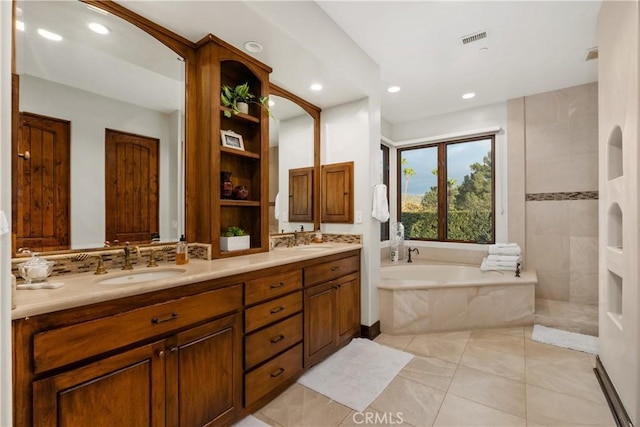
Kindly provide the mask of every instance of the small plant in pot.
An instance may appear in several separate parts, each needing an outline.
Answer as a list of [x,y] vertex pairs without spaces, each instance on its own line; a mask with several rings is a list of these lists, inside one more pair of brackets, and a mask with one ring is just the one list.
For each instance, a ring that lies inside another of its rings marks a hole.
[[225,117],[230,118],[232,114],[236,114],[241,113],[248,114],[249,103],[253,103],[259,105],[267,111],[270,116],[272,115],[268,107],[268,97],[261,97],[256,100],[256,96],[250,92],[248,82],[243,84],[238,85],[233,88],[223,84],[221,91],[221,101],[222,105],[231,109],[224,111]]
[[244,230],[239,227],[234,226],[230,226],[223,234],[220,239],[220,249],[223,251],[231,251],[238,250],[249,249],[250,245],[250,236],[246,234]]

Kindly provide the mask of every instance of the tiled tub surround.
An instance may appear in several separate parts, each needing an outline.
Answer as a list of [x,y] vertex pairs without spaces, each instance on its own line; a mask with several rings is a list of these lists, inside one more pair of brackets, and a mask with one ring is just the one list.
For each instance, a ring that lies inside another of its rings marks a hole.
[[[385,265],[381,268],[381,282],[378,287],[381,331],[389,335],[417,334],[433,332],[529,325],[533,324],[535,308],[535,286],[537,279],[535,271],[523,271],[519,279],[511,272],[483,272],[475,266],[446,264],[438,265],[415,260],[413,264]],[[449,268],[448,272],[443,272],[442,267]],[[444,276],[434,280],[429,277]]]

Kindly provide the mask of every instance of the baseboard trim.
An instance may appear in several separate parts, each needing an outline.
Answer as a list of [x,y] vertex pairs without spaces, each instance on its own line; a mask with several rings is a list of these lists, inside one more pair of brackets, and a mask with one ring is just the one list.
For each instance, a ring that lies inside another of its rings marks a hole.
[[372,340],[376,338],[381,333],[380,328],[380,321],[376,321],[373,325],[369,326],[361,325],[361,337],[366,338]]
[[595,374],[601,387],[616,423],[618,427],[633,427],[632,422],[618,394],[599,357],[600,356],[596,356],[596,366],[594,369]]

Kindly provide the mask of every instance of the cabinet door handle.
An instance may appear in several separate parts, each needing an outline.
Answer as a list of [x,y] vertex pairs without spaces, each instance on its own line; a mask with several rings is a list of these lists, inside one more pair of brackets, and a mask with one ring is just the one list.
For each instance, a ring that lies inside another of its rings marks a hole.
[[165,351],[161,350],[157,352],[157,357],[161,359],[162,358],[163,358],[165,353],[163,352]]
[[275,284],[270,285],[271,290],[272,289],[275,289],[283,287],[285,285],[284,282],[279,282],[281,283]]
[[171,347],[170,349],[170,353],[171,352],[173,353],[178,351],[178,347]]
[[163,318],[159,318],[155,317],[151,319],[151,323],[156,324],[158,324],[166,322],[177,319],[178,315],[178,314],[174,312],[169,317]]
[[331,266],[331,271],[336,271],[341,267],[337,266],[333,266],[332,268]]
[[337,289],[341,288],[342,285],[337,285],[332,288]]
[[284,310],[284,307],[282,306],[275,308],[270,311],[271,314],[275,314]]
[[282,334],[278,336],[271,339],[270,342],[273,344],[275,344],[281,341],[286,337]]
[[283,368],[279,368],[277,371],[273,372],[270,376],[273,378],[275,378],[279,376],[285,372],[285,369]]

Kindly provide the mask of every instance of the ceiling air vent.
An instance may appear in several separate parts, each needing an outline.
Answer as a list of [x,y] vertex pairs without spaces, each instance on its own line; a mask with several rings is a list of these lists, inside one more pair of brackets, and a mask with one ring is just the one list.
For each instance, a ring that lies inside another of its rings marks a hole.
[[461,40],[462,45],[466,45],[471,43],[485,39],[489,36],[489,34],[488,30],[482,30],[462,37],[460,40]]
[[598,49],[597,47],[593,47],[595,48],[588,49],[586,54],[585,61],[589,61],[591,60],[598,59]]

